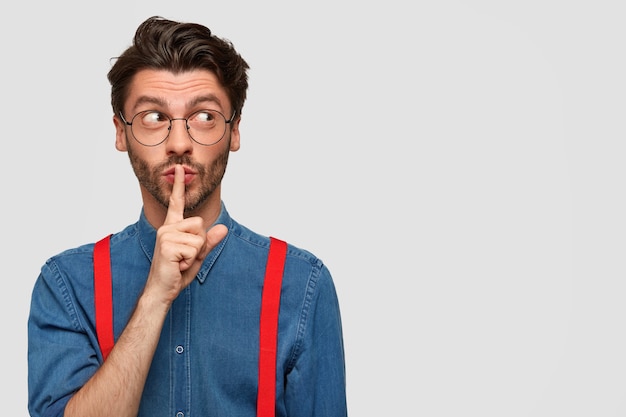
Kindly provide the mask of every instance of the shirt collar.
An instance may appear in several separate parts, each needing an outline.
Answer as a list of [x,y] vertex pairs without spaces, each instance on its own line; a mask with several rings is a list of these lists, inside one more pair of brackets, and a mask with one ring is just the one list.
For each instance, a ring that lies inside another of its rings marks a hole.
[[[228,232],[226,236],[206,257],[196,277],[201,284],[205,281],[213,265],[216,261],[223,249],[231,234],[231,229],[233,224],[233,220],[227,211],[223,202],[222,202],[219,216],[213,225],[218,224],[223,224],[228,228]],[[137,226],[139,244],[151,263],[153,258],[156,239],[156,230],[148,221],[142,208],[139,220]]]

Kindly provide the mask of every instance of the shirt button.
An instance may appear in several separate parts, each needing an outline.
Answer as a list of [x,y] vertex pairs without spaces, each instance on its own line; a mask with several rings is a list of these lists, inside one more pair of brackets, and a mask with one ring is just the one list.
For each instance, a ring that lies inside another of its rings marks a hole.
[[176,417],[184,417],[184,413],[179,411],[178,413],[177,411]]
[[[182,345],[178,345],[175,349],[176,353],[180,354],[183,353],[184,349]],[[181,412],[180,412],[176,415],[179,417],[183,417],[184,414]]]

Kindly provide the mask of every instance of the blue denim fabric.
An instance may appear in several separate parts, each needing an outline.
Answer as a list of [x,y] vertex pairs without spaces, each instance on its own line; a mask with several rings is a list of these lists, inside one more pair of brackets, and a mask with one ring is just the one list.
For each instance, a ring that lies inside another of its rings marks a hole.
[[[139,416],[166,417],[255,416],[257,391],[260,301],[270,239],[253,232],[233,220],[222,205],[222,212],[217,222],[228,226],[228,235],[207,257],[195,280],[176,299],[165,321],[141,401]],[[280,307],[277,363],[276,416],[346,416],[344,352],[339,306],[331,275],[322,262],[309,252],[289,245],[285,267]],[[32,416],[61,416],[69,399],[97,370],[102,361],[95,330],[93,287],[93,243],[59,253],[46,262],[33,289],[28,329],[29,410]],[[111,237],[114,313],[114,329],[116,340],[124,329],[147,277],[153,253],[156,232],[141,212],[139,221]]]

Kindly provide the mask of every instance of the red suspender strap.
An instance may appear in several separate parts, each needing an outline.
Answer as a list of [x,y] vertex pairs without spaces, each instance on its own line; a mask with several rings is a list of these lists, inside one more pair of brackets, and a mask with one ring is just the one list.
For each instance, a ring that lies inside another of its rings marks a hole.
[[262,296],[260,323],[259,377],[258,386],[257,411],[257,417],[271,417],[275,415],[277,334],[280,297],[284,265],[287,248],[286,242],[270,237],[270,245]]
[[110,256],[110,235],[97,242],[94,248],[94,290],[95,308],[96,332],[103,357],[105,361],[114,344],[113,321],[112,290],[112,286]]

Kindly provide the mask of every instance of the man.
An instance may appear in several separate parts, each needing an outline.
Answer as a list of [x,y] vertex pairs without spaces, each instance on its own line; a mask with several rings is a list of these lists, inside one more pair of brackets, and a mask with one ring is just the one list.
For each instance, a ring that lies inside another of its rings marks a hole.
[[[114,345],[109,355],[100,345],[94,295],[94,243],[65,251],[47,260],[33,289],[29,324],[29,410],[32,416],[180,416],[256,416],[260,374],[259,347],[261,306],[270,239],[252,232],[230,217],[219,195],[229,153],[240,148],[239,124],[246,95],[248,66],[229,41],[216,37],[204,26],[152,17],[139,25],[133,43],[115,62],[108,75],[112,88],[113,121],[116,129],[116,149],[127,153],[140,185],[143,207],[138,222],[110,236],[110,259]],[[289,245],[284,260],[277,329],[274,394],[276,416],[346,416],[344,353],[339,308],[331,276],[322,262],[309,252]]]

